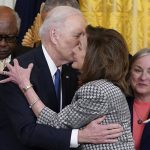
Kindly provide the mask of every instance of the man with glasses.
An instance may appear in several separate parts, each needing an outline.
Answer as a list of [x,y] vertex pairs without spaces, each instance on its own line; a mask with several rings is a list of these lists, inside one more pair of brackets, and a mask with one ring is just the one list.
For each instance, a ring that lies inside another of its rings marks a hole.
[[5,64],[11,61],[11,59],[21,54],[22,54],[25,49],[21,48],[21,49],[16,48],[18,47],[17,42],[17,37],[20,27],[20,23],[21,21],[17,13],[12,9],[6,6],[0,6],[0,70],[3,70],[5,66]]

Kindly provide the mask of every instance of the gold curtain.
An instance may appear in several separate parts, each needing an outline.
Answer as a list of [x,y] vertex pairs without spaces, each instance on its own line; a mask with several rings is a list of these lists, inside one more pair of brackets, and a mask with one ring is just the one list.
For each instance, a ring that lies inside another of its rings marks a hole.
[[150,47],[150,0],[79,0],[80,6],[80,8],[87,20],[89,24],[93,25],[94,26],[102,26],[104,27],[116,29],[118,31],[123,35],[127,42],[129,49],[130,54],[135,54],[139,49],[147,47]]

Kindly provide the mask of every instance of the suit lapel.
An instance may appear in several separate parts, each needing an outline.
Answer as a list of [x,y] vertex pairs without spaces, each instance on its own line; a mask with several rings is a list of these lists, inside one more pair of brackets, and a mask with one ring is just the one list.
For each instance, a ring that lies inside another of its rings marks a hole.
[[131,129],[133,132],[133,109],[134,97],[130,96],[126,98],[128,99],[127,100],[130,111],[131,117]]
[[[35,77],[37,77],[35,85],[37,92],[38,90],[39,96],[42,100],[43,100],[44,104],[53,110],[57,112],[58,112],[59,108],[58,103],[57,105],[57,100],[54,88],[53,82],[50,71],[49,70],[48,65],[47,63],[41,47],[40,46],[37,50],[37,51],[35,55],[35,72],[34,70],[35,74]],[[35,80],[35,79],[36,78],[32,79]]]
[[[144,145],[146,143],[150,143],[148,142],[150,138],[150,131],[149,133],[150,129],[150,122],[146,124],[145,125],[142,136],[141,141],[141,145]],[[148,117],[149,119],[150,117],[150,112]]]
[[[144,149],[141,147],[145,146],[143,147],[149,146],[145,144],[148,143],[149,143],[150,133],[149,134],[150,128],[150,123],[147,123],[144,128],[142,135],[140,147],[140,149]],[[133,131],[133,109],[134,97],[128,97],[127,99],[129,106],[129,107],[131,114],[131,122],[132,128],[131,128]],[[150,117],[150,112],[148,117],[149,119]]]
[[63,103],[63,107],[71,103],[73,97],[76,90],[77,90],[78,84],[77,71],[73,69],[72,69],[70,65],[63,65],[62,68],[62,91]]

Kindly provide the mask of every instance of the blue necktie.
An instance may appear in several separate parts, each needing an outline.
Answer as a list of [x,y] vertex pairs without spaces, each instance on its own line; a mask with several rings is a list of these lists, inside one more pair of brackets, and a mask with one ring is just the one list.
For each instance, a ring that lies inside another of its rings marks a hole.
[[55,77],[54,84],[57,98],[60,103],[60,86],[61,74],[59,69],[58,68],[55,74]]

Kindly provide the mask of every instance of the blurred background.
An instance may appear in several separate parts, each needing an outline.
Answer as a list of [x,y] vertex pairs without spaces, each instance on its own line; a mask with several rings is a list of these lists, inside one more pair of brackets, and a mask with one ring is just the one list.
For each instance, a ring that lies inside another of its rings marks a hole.
[[[140,48],[150,47],[150,0],[78,0],[78,1],[80,8],[88,22],[90,24],[94,26],[101,26],[115,29],[121,33],[122,33],[127,42],[129,49],[130,54],[132,55],[137,52]],[[19,36],[19,42],[26,46],[32,47],[36,46],[35,43],[36,41],[40,40],[38,36],[38,30],[41,23],[40,12],[44,4],[45,0],[0,0],[0,5],[6,5],[10,7],[15,9],[18,13],[22,20],[20,33]]]

